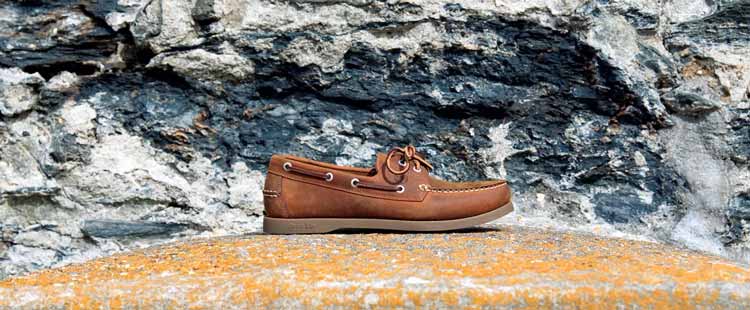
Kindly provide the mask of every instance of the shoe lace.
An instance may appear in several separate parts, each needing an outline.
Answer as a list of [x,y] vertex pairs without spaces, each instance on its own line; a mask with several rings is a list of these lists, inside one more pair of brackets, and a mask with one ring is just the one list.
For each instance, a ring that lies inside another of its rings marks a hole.
[[[411,145],[407,145],[406,147],[395,147],[390,150],[387,154],[386,163],[386,168],[392,173],[398,175],[402,175],[406,173],[410,168],[413,163],[415,170],[421,170],[421,167],[424,166],[433,171],[433,166],[426,161],[422,156],[422,155],[417,152],[415,147]],[[391,159],[396,155],[400,155],[402,159],[398,162],[404,169],[394,169],[391,165]]]

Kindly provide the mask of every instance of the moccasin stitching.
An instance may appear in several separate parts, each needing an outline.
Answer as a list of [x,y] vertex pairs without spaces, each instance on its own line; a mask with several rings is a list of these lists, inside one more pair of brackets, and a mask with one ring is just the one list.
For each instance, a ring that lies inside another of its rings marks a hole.
[[454,193],[469,192],[474,192],[492,189],[505,185],[505,183],[501,183],[503,184],[492,185],[494,186],[479,187],[464,189],[456,189],[436,188],[432,188],[428,186],[424,186],[424,190],[430,192]]

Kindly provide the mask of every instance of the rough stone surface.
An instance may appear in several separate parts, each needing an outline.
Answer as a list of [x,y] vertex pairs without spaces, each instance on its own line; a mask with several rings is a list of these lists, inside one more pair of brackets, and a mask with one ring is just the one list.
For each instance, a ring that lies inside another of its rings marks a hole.
[[266,162],[272,153],[289,153],[347,165],[367,166],[377,153],[408,142],[419,146],[436,168],[434,174],[450,180],[507,177],[515,191],[517,211],[512,220],[522,225],[551,226],[678,244],[746,262],[750,257],[750,50],[749,2],[745,0],[513,1],[426,0],[406,1],[134,0],[100,1],[34,1],[0,2],[0,278],[187,236],[256,232],[262,210],[260,194]]
[[0,115],[11,116],[28,111],[38,102],[38,93],[35,89],[42,85],[45,82],[39,74],[29,74],[24,72],[17,68],[12,68],[8,69],[0,69]]
[[197,80],[206,80],[213,81],[220,80],[235,81],[250,78],[253,71],[252,63],[246,60],[245,58],[230,51],[226,54],[215,54],[199,49],[186,52],[179,52],[175,54],[161,54],[153,58],[147,67],[170,70]]
[[261,235],[188,241],[126,253],[77,265],[44,271],[0,282],[0,307],[17,308],[55,308],[73,305],[82,308],[137,308],[276,309],[349,308],[353,305],[368,309],[417,308],[444,309],[469,308],[557,309],[740,309],[750,307],[750,268],[713,256],[655,243],[603,238],[588,234],[566,233],[510,226],[488,226],[482,228],[445,234],[350,234],[282,236]]

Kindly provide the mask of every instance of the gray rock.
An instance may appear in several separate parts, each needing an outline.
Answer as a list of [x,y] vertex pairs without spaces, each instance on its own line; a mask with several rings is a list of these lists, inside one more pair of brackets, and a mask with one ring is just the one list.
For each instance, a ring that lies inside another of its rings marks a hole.
[[678,114],[697,116],[702,115],[715,110],[720,109],[723,105],[722,103],[705,98],[699,94],[700,92],[685,90],[681,87],[671,91],[663,96],[663,100],[666,106],[673,111]]
[[200,44],[203,40],[198,34],[196,24],[192,17],[192,1],[181,1],[155,0],[149,2],[137,15],[133,25],[130,29],[139,44],[149,48],[155,53],[159,53],[174,48],[193,46]]
[[28,111],[38,102],[38,88],[43,84],[44,80],[39,74],[29,74],[24,72],[17,68],[10,68],[8,69],[0,69],[0,115],[11,116]]
[[47,196],[55,195],[60,189],[54,179],[49,179],[41,169],[33,156],[20,144],[15,144],[6,143],[0,150],[0,197],[24,197],[36,195]]
[[18,266],[26,266],[31,267],[28,269],[39,269],[52,267],[59,259],[58,252],[51,249],[31,247],[20,245],[14,246],[9,249],[7,255],[7,260],[15,262],[17,266],[4,266],[6,271],[10,274],[23,272],[25,268],[18,268]]
[[196,49],[186,52],[180,52],[173,54],[161,54],[151,59],[147,67],[154,68],[159,68],[174,71],[181,75],[198,80],[213,80],[240,81],[246,79],[251,78],[254,71],[253,63],[245,58],[229,50],[224,53],[220,54],[211,53],[201,49]]
[[47,80],[63,70],[82,75],[92,75],[107,67],[109,58],[117,51],[118,42],[124,37],[108,27],[104,22],[97,19],[87,7],[87,2],[76,3],[75,1],[42,1],[31,4],[26,1],[4,2],[0,12],[0,49],[0,64],[4,67],[18,67],[29,73],[39,73]]
[[192,18],[200,23],[210,23],[219,20],[224,14],[222,5],[224,1],[212,0],[197,0],[192,10]]
[[[99,13],[103,15],[106,22],[113,30],[118,31],[122,29],[125,29],[134,22],[138,13],[149,1],[145,0],[118,0],[116,1],[105,1],[96,3],[96,6],[92,8],[95,14]],[[117,2],[113,5],[108,7],[108,2]]]
[[71,238],[68,236],[61,235],[53,231],[45,230],[31,230],[29,231],[24,231],[17,234],[13,240],[13,244],[18,244],[30,247],[41,248],[45,248],[60,251],[71,246]]
[[74,73],[63,71],[51,78],[40,91],[40,103],[48,107],[54,106],[74,97],[78,90],[78,84],[80,81],[79,77]]
[[129,237],[131,238],[146,237],[157,235],[168,235],[179,232],[187,229],[187,225],[176,223],[140,222],[131,222],[108,220],[88,220],[84,222],[82,230],[85,235],[92,237],[102,238]]
[[740,193],[740,194],[732,198],[729,204],[729,209],[727,215],[730,225],[725,236],[724,243],[738,243],[747,242],[750,235],[750,193]]

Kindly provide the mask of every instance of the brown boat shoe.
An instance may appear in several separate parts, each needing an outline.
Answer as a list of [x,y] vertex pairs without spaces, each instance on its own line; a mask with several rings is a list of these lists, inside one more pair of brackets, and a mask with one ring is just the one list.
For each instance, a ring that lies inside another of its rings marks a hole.
[[411,231],[437,231],[452,230],[475,226],[500,218],[512,211],[511,193],[506,181],[448,182],[429,176],[432,167],[412,145],[404,148],[394,148],[386,154],[378,153],[375,168],[363,168],[340,166],[288,155],[274,155],[271,159],[263,192],[265,209],[264,231],[268,233],[286,234],[303,233],[323,233],[341,229],[377,229]]

